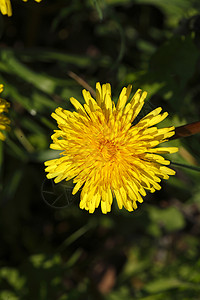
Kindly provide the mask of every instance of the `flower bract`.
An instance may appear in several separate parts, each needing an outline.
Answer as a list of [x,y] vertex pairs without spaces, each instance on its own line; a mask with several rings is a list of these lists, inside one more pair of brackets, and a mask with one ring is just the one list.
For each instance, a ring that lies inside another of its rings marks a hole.
[[55,111],[52,116],[57,122],[59,129],[54,131],[52,138],[53,142],[50,146],[50,148],[61,151],[59,158],[51,160],[45,162],[47,175],[49,179],[54,178],[55,184],[63,180],[69,181],[71,178],[75,184],[72,194],[74,194],[81,189],[80,202],[80,208],[88,210],[92,214],[100,204],[103,213],[110,212],[114,197],[115,198],[119,208],[125,207],[129,211],[134,211],[137,207],[137,202],[141,203],[147,191],[154,192],[161,189],[160,183],[161,179],[168,179],[170,175],[174,175],[175,171],[169,168],[170,161],[163,158],[162,154],[175,152],[179,149],[175,147],[158,147],[159,144],[167,141],[170,137],[174,135],[174,126],[158,129],[156,125],[167,117],[167,112],[161,113],[162,109],[161,107],[156,108],[144,117],[137,123],[132,125],[142,108],[147,94],[139,89],[128,102],[132,86],[124,87],[121,92],[116,106],[112,99],[110,83],[104,84],[96,83],[96,100],[91,96],[90,92],[83,90],[83,95],[85,102],[84,106],[73,97],[70,100],[77,111],[72,112],[59,107]]
[[[10,108],[10,104],[5,100],[1,98],[0,99],[0,140],[2,140],[4,141],[6,137],[5,136],[3,132],[2,133],[2,129],[4,132],[4,130],[8,131],[10,128],[9,126],[10,122],[9,118],[3,114],[6,112],[7,114],[8,110],[9,106]],[[0,84],[0,94],[3,90],[3,86],[4,85]]]

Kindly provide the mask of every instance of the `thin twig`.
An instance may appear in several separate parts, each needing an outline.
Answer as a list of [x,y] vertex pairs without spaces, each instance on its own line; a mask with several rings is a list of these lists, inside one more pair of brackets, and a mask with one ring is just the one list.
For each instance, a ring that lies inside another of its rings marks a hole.
[[200,121],[196,121],[198,122],[195,122],[178,127],[175,128],[175,135],[170,138],[169,140],[173,140],[178,138],[187,137],[195,134],[200,133]]
[[20,128],[16,128],[14,131],[16,136],[21,143],[27,151],[27,152],[32,153],[33,153],[35,149],[34,148],[27,138],[23,132]]
[[79,76],[73,72],[72,71],[68,71],[68,75],[72,78],[87,90],[90,91],[90,92],[95,99],[96,95],[96,94],[92,87],[83,79]]

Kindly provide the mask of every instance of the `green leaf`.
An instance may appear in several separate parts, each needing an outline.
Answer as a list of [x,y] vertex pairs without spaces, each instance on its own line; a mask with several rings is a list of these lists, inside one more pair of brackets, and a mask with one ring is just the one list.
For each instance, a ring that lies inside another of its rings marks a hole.
[[16,296],[16,294],[11,291],[7,290],[3,290],[5,291],[1,291],[0,294],[0,299],[5,300],[20,300],[20,297]]
[[99,2],[101,1],[99,0],[92,0],[92,1],[94,4],[98,13],[100,21],[101,20],[103,19],[103,13],[102,8]]
[[35,268],[40,268],[49,269],[54,267],[54,265],[59,265],[61,261],[61,259],[59,255],[55,255],[50,257],[45,256],[47,255],[41,254],[37,254],[30,257],[31,264],[32,263],[34,267]]
[[199,57],[199,52],[194,44],[192,39],[190,36],[184,37],[179,36],[175,36],[169,40],[163,45],[160,47],[152,57],[150,63],[150,70],[156,78],[160,78],[160,81],[172,81],[171,85],[176,85],[176,88],[183,88],[188,79],[193,75],[198,57]]
[[189,287],[187,288],[192,288],[197,286],[193,284],[188,282],[183,282],[179,280],[176,278],[171,278],[165,277],[167,278],[160,278],[154,281],[147,284],[146,283],[145,290],[146,291],[150,293],[157,293],[162,291],[166,291],[170,289],[179,288],[183,287],[184,288]]
[[160,209],[155,207],[149,207],[149,216],[152,221],[160,226],[165,228],[168,231],[175,231],[184,228],[185,224],[185,220],[182,214],[177,208],[173,207],[169,207],[164,209]]
[[25,277],[22,277],[19,272],[19,271],[13,268],[3,267],[5,268],[1,268],[0,273],[0,280],[1,282],[3,278],[5,280],[16,290],[21,290],[21,289],[25,284]]
[[149,63],[149,67],[148,71],[139,73],[137,80],[143,88],[145,87],[152,95],[151,88],[151,84],[155,93],[159,94],[171,103],[171,105],[174,109],[174,111],[181,111],[184,107],[185,94],[184,91],[189,81],[195,73],[196,69],[196,65],[200,55],[198,50],[190,36],[185,37],[183,36],[174,36],[166,42],[155,52],[151,58]]

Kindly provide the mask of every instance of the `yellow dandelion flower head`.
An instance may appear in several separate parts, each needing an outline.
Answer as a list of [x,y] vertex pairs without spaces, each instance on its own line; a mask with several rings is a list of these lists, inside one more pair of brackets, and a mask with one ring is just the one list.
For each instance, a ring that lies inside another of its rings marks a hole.
[[[34,0],[39,3],[40,2],[43,0]],[[22,1],[27,2],[29,0],[24,0]]]
[[134,211],[137,207],[137,202],[143,202],[142,196],[146,196],[146,190],[153,192],[161,188],[159,182],[163,179],[168,179],[170,175],[174,175],[175,171],[167,167],[171,162],[163,158],[160,154],[177,152],[179,148],[173,147],[156,147],[161,143],[167,141],[167,139],[174,135],[174,126],[158,129],[155,125],[165,119],[168,114],[167,112],[161,113],[162,108],[158,107],[144,117],[135,125],[132,124],[142,108],[147,94],[139,89],[128,103],[132,87],[131,85],[122,89],[117,104],[112,101],[110,84],[104,84],[96,83],[96,100],[91,96],[90,92],[83,90],[83,96],[86,103],[82,106],[73,96],[70,100],[77,111],[71,112],[60,107],[56,109],[52,116],[58,123],[59,130],[56,130],[52,137],[53,142],[50,146],[50,148],[63,151],[59,158],[51,160],[45,162],[47,175],[49,179],[54,178],[55,183],[65,180],[69,180],[73,178],[75,185],[72,194],[75,194],[82,186],[80,200],[80,208],[88,210],[91,214],[100,205],[103,213],[110,212],[113,199],[115,197],[120,210],[123,206],[129,211]]
[[[10,0],[0,0],[0,10],[3,15],[6,15],[11,16],[12,14],[12,9]],[[34,0],[37,2],[41,2],[41,0]],[[24,0],[22,1],[26,2],[29,0]]]
[[[10,107],[10,104],[5,100],[1,98],[0,99],[0,140],[5,140],[6,137],[5,136],[1,130],[6,130],[6,131],[10,130],[9,123],[10,125],[10,120],[2,113],[8,112],[8,108]],[[4,85],[0,84],[0,94],[3,90],[3,86]]]

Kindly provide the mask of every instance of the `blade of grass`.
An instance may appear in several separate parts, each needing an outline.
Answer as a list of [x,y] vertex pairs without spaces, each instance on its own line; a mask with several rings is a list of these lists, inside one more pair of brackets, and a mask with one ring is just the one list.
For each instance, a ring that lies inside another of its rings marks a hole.
[[65,240],[60,246],[61,247],[58,247],[57,251],[61,252],[62,251],[67,247],[70,245],[86,233],[90,230],[90,228],[94,227],[94,224],[90,223],[89,223],[84,226],[83,226],[73,233],[66,239]]
[[99,0],[92,0],[93,3],[96,8],[97,12],[98,12],[99,18],[102,22],[103,19],[103,13],[101,8],[99,4]]
[[171,164],[179,167],[182,167],[197,171],[198,172],[200,172],[200,167],[193,166],[187,165],[180,163],[172,162],[171,160]]

